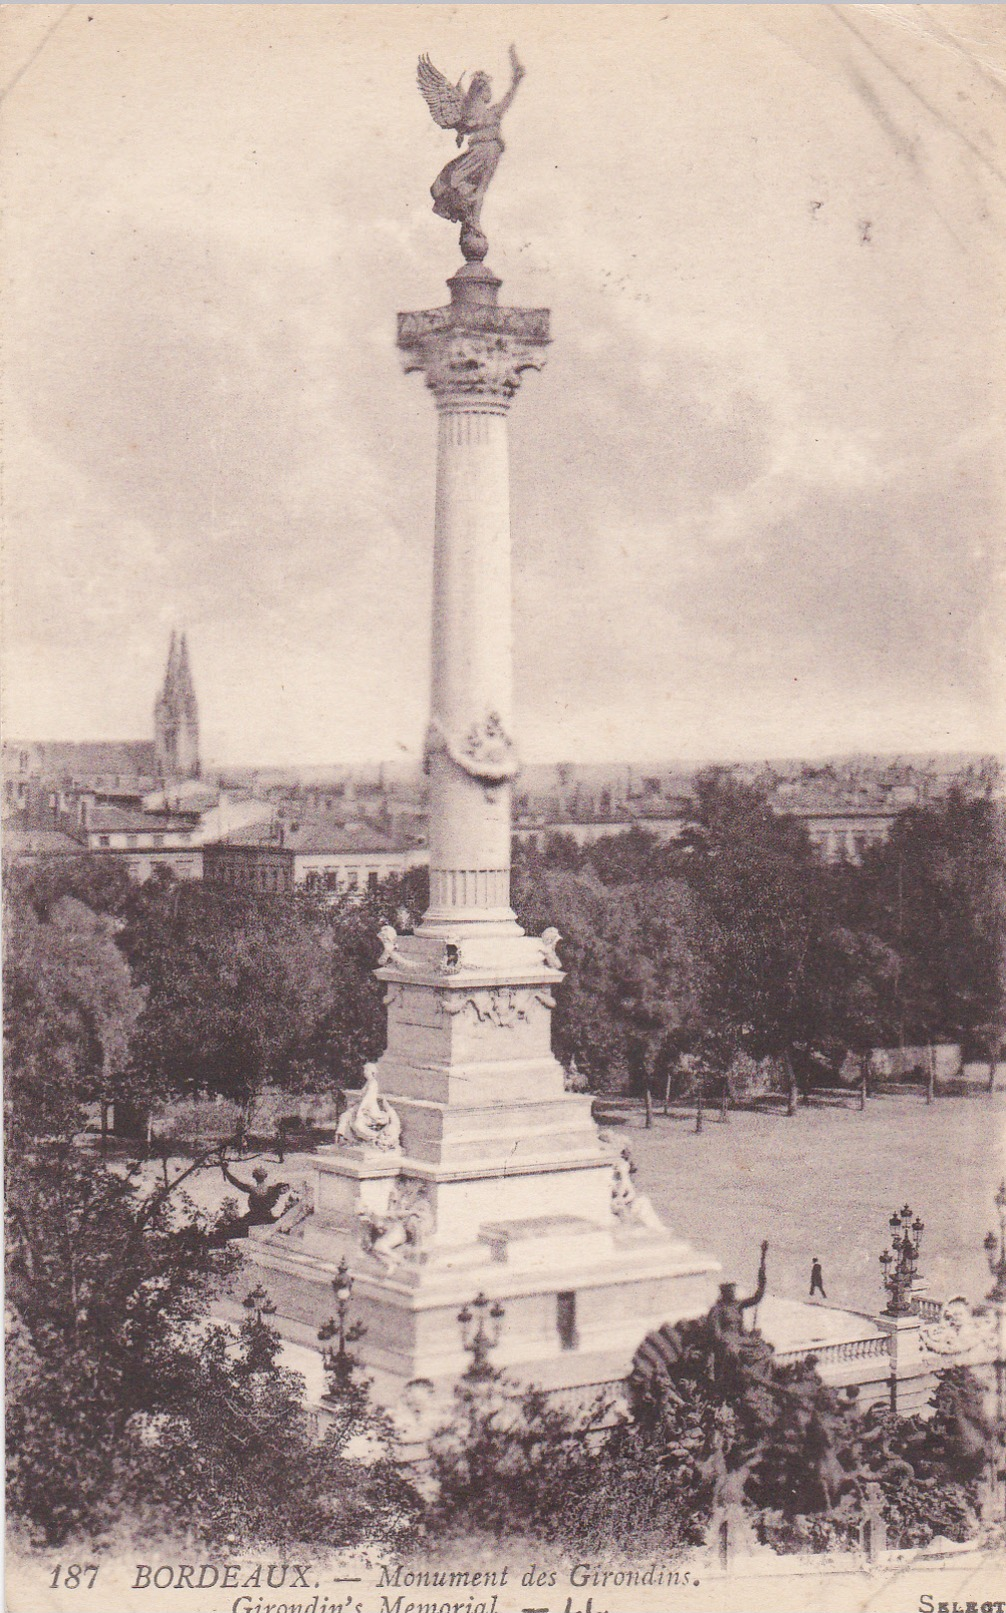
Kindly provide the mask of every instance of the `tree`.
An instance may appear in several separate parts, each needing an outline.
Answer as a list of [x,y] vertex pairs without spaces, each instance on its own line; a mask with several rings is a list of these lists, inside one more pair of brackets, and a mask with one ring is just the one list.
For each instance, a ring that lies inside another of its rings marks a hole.
[[[280,1363],[281,1339],[269,1320],[275,1309],[259,1285],[244,1300],[245,1315],[236,1342],[231,1329],[213,1326],[164,1363],[164,1408],[145,1420],[145,1460],[136,1463],[141,1493],[171,1518],[183,1520],[206,1541],[318,1542],[328,1549],[373,1542],[401,1548],[415,1529],[422,1510],[421,1499],[393,1455],[389,1420],[371,1406],[366,1384],[343,1385],[322,1439],[312,1438],[304,1405],[304,1381]],[[352,1446],[366,1444],[364,1459],[352,1457]]]
[[570,1549],[601,1551],[622,1550],[630,1538],[639,1551],[650,1542],[654,1551],[701,1542],[703,1521],[688,1478],[668,1454],[658,1457],[644,1435],[603,1397],[578,1412],[568,1409],[537,1387],[522,1388],[495,1370],[484,1380],[462,1379],[456,1390],[452,1420],[430,1441],[430,1467],[436,1489],[426,1526],[434,1534],[483,1531],[504,1539],[520,1535]]
[[674,852],[656,835],[635,825],[621,834],[601,836],[585,849],[582,860],[605,886],[617,886],[666,879],[674,866]]
[[674,1037],[695,1020],[701,996],[700,967],[694,936],[694,903],[684,882],[670,879],[605,887],[591,874],[546,871],[532,878],[525,867],[514,881],[513,901],[519,920],[532,934],[554,924],[563,936],[561,955],[568,976],[556,998],[552,1043],[564,1065],[574,1059],[595,1091],[642,1090],[661,1074],[676,1045]]
[[996,1426],[985,1410],[985,1393],[972,1371],[965,1367],[952,1367],[939,1373],[928,1416],[899,1417],[882,1406],[871,1408],[864,1420],[864,1446],[867,1467],[882,1485],[885,1514],[891,1536],[902,1546],[923,1546],[937,1534],[961,1542],[975,1533],[983,1485],[998,1449]]
[[[420,1502],[391,1455],[385,1424],[363,1394],[341,1407],[324,1439],[314,1440],[306,1418],[303,1380],[283,1367],[269,1299],[260,1288],[250,1293],[239,1333],[205,1320],[211,1292],[239,1263],[235,1251],[218,1247],[218,1225],[187,1200],[183,1185],[202,1159],[152,1191],[142,1187],[137,1170],[106,1171],[66,1143],[13,1158],[7,1167],[11,1242],[6,1300],[15,1320],[7,1405],[8,1506],[39,1539],[52,1546],[82,1531],[92,1536],[140,1522],[156,1535],[184,1531],[210,1543],[315,1541],[331,1546],[383,1540],[399,1544],[415,1523]],[[381,1443],[375,1460],[353,1461],[350,1444],[361,1434]]]
[[150,1093],[210,1091],[247,1103],[267,1082],[304,1085],[331,1077],[330,1059],[333,1024],[346,993],[333,932],[323,908],[308,901],[247,896],[193,882],[140,894],[120,941],[148,997],[135,1034],[132,1063]]
[[[135,896],[137,887],[120,860],[113,856],[88,854],[63,858],[42,860],[33,864],[14,864],[4,872],[5,894],[20,906],[30,906],[41,921],[46,920],[54,906],[64,897],[72,897],[96,913],[119,919],[123,918]],[[156,877],[164,878],[163,870]]]
[[383,990],[373,976],[380,952],[376,934],[382,924],[411,925],[426,904],[426,870],[415,870],[384,882],[376,892],[346,893],[335,899],[308,892],[260,895],[193,883],[142,887],[130,906],[120,941],[137,978],[147,989],[147,1005],[136,1031],[132,1065],[150,1093],[211,1091],[247,1104],[266,1083],[298,1091],[320,1086],[358,1085],[364,1063],[379,1056],[385,1041]]
[[143,994],[133,986],[130,971],[116,944],[117,923],[66,894],[55,898],[42,917],[16,888],[4,906],[4,1030],[9,1092],[16,1091],[10,1123],[32,1135],[67,1135],[80,1123],[80,1104],[97,1098],[104,1108],[112,1098],[128,1089],[127,1072],[131,1038],[144,1005]]
[[7,1300],[18,1328],[20,1369],[8,1400],[8,1495],[11,1508],[52,1543],[78,1528],[99,1527],[119,1508],[127,1475],[131,1419],[162,1410],[163,1356],[180,1329],[195,1319],[212,1282],[234,1268],[235,1256],[211,1248],[210,1223],[184,1202],[182,1220],[176,1220],[168,1189],[144,1194],[135,1173],[108,1172],[68,1142],[31,1149],[9,1148],[7,1166],[9,1241]]
[[846,1050],[865,1051],[890,1024],[892,992],[899,965],[896,950],[841,908],[834,877],[817,862],[803,825],[773,812],[761,787],[742,784],[718,769],[697,776],[695,818],[683,841],[690,854],[684,866],[699,904],[698,938],[705,967],[705,1023],[723,1042],[725,1026],[731,1027],[735,1043],[756,1057],[773,1056],[784,1064],[792,1113],[798,1082],[806,1095],[811,1083],[840,1064]]
[[852,920],[871,930],[904,959],[895,990],[899,1039],[923,1042],[940,1036],[963,1042],[966,1054],[996,1060],[1006,1034],[1006,837],[1001,803],[990,793],[974,798],[955,785],[944,800],[903,812],[893,823],[887,842],[865,852]]

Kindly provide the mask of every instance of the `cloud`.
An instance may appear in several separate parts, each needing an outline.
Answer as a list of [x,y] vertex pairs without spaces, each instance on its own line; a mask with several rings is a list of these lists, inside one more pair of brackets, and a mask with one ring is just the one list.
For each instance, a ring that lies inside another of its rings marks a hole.
[[[977,67],[940,45],[938,75],[916,34],[887,31],[883,46],[940,112],[938,117],[815,7],[732,10],[593,7],[522,13],[530,75],[507,125],[508,150],[485,212],[509,299],[552,306],[555,340],[543,375],[527,377],[511,415],[518,719],[528,754],[657,755],[904,743],[988,743],[998,720],[991,649],[1001,537],[995,263],[1003,208],[979,151],[991,107]],[[434,411],[418,377],[404,379],[393,347],[395,310],[442,302],[454,234],[428,211],[428,183],[454,150],[411,89],[412,56],[425,48],[447,67],[504,60],[492,8],[467,10],[396,8],[395,43],[368,8],[145,8],[135,21],[107,7],[89,33],[70,16],[16,91],[17,159],[11,162],[5,704],[9,725],[55,737],[145,732],[169,625],[188,625],[207,732],[224,759],[333,760],[417,745],[424,718],[432,537]]]

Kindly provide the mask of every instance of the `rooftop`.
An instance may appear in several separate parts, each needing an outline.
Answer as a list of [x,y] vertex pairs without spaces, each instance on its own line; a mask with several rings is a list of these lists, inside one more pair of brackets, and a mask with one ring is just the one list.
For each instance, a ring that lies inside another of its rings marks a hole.
[[152,742],[139,740],[100,742],[5,742],[4,755],[9,769],[18,752],[25,751],[29,756],[29,767],[36,764],[46,775],[98,775],[142,777],[156,777],[155,751]]
[[162,833],[166,831],[190,831],[199,814],[146,811],[126,808],[110,804],[95,804],[90,808],[86,826],[88,831],[141,833],[146,832]]
[[6,855],[13,858],[37,854],[54,855],[80,856],[84,849],[73,837],[59,830],[21,825],[10,823],[3,828],[3,847]]
[[293,820],[283,823],[281,840],[278,826],[257,824],[235,829],[213,846],[249,850],[261,849],[307,853],[344,853],[397,852],[407,849],[409,843],[385,832],[368,823],[356,822],[343,823],[335,819],[312,819],[304,821]]

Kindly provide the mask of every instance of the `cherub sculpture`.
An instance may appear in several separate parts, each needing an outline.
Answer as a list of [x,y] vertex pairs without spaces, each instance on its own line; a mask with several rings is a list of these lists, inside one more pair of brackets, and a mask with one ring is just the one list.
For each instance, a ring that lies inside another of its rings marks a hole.
[[505,149],[499,129],[525,71],[511,44],[510,57],[512,76],[510,88],[498,103],[493,104],[491,78],[481,69],[473,74],[467,91],[462,90],[463,76],[455,86],[423,55],[418,59],[417,81],[435,122],[442,128],[456,130],[459,148],[468,136],[468,150],[445,166],[431,188],[435,214],[461,224],[460,246],[466,262],[481,262],[488,252],[488,243],[479,224],[484,197]]

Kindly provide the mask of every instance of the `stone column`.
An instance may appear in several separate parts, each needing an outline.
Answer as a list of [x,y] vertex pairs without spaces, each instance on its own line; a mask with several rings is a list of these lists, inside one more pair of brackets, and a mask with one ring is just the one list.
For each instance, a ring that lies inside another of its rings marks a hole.
[[511,784],[519,769],[512,731],[511,577],[507,414],[524,369],[541,369],[548,337],[548,311],[498,307],[499,280],[485,267],[469,263],[448,282],[452,298],[449,307],[399,315],[398,341],[408,371],[421,370],[436,400],[439,417],[436,495],[431,706],[425,761],[429,784],[430,903],[419,934],[446,935],[478,929],[519,933],[509,904]]

